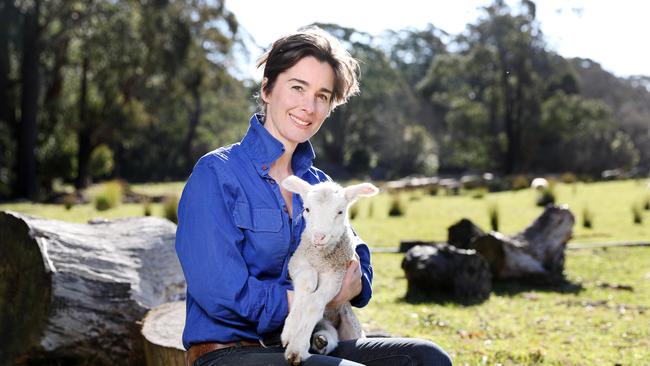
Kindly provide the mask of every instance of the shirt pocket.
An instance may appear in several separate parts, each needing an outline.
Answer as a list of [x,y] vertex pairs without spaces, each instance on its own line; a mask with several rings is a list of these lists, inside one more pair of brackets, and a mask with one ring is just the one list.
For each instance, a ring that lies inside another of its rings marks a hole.
[[282,227],[282,212],[280,209],[266,208],[252,208],[246,203],[237,202],[233,214],[235,224],[240,228],[250,230],[257,232],[279,232]]
[[282,210],[270,208],[251,208],[249,204],[237,202],[234,208],[233,214],[234,222],[243,231],[245,239],[242,248],[242,253],[251,274],[259,278],[274,278],[280,275],[290,242],[290,232],[283,224]]

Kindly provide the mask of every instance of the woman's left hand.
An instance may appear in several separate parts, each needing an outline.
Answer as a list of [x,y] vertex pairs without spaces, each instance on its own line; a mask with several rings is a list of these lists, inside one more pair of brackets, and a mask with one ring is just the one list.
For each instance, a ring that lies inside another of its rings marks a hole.
[[349,301],[358,295],[362,289],[362,273],[358,256],[355,252],[354,258],[349,263],[339,292],[327,305],[328,308],[334,308],[339,306],[344,303]]

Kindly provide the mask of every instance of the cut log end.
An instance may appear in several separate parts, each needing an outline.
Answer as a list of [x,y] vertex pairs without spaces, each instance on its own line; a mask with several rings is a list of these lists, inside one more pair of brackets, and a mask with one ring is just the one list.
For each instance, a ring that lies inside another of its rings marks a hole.
[[10,213],[0,212],[0,289],[0,340],[3,350],[1,358],[5,360],[11,360],[20,355],[25,349],[25,345],[37,345],[46,324],[50,306],[51,286],[51,278],[35,239],[29,236],[30,229],[24,222]]
[[180,366],[184,365],[185,359],[185,351],[182,342],[182,334],[185,321],[185,302],[180,301],[160,305],[148,312],[144,319],[141,332],[144,339],[144,349],[146,361],[148,366]]

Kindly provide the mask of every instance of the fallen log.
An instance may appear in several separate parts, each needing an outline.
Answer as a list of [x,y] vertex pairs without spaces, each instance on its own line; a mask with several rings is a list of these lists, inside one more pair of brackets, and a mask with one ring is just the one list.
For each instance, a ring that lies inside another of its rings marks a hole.
[[160,305],[149,311],[143,320],[141,333],[144,341],[144,350],[147,366],[183,366],[185,363],[185,350],[182,344],[182,336],[185,320],[185,312],[186,310],[184,301],[178,301]]
[[416,300],[421,298],[445,296],[451,296],[462,301],[480,301],[488,299],[492,288],[491,273],[487,263],[484,258],[473,250],[459,249],[449,245],[440,243],[436,244],[416,246],[408,250],[401,264],[408,282],[406,300]]
[[496,232],[492,232],[479,237],[473,240],[469,247],[478,251],[487,261],[495,279],[525,279],[545,283],[553,283],[564,279],[564,264],[566,244],[570,238],[575,220],[573,215],[566,206],[547,206],[543,213],[529,226],[519,233],[513,236],[509,236]]
[[469,249],[472,242],[477,238],[485,235],[485,232],[468,219],[464,218],[455,224],[450,226],[448,229],[448,244],[452,245],[458,248]]
[[111,221],[99,220],[92,224],[76,224],[27,216],[13,212],[0,212],[0,365],[30,364],[31,359],[45,359],[84,360],[95,365],[142,365],[144,361],[138,323],[148,310],[160,304],[184,298],[185,290],[184,278],[174,250],[175,225],[165,219],[149,217],[123,219]]

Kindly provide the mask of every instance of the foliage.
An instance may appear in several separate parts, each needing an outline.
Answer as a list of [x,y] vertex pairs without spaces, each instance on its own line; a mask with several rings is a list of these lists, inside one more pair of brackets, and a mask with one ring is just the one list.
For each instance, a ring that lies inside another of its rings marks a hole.
[[403,216],[405,213],[406,209],[405,204],[400,194],[396,193],[397,194],[392,194],[391,204],[389,209],[388,212],[388,216],[394,217],[399,216]]
[[590,209],[586,206],[584,206],[582,212],[582,226],[587,229],[591,229],[593,226],[593,215]]
[[115,180],[114,181],[110,181],[103,184],[103,189],[95,198],[95,208],[99,211],[103,211],[117,207],[122,201],[124,189],[124,185],[120,182]]
[[643,222],[643,216],[641,207],[638,204],[634,203],[631,208],[632,216],[634,225],[635,224],[642,224]]
[[93,178],[96,178],[109,175],[113,172],[114,164],[113,153],[107,145],[103,144],[96,147],[93,151],[90,157],[90,173]]
[[[318,157],[316,164],[337,179],[369,176],[375,179],[392,179],[409,175],[458,174],[468,171],[490,171],[512,176],[564,172],[563,180],[598,178],[604,169],[619,169],[640,177],[650,170],[650,76],[617,78],[592,60],[568,59],[549,51],[532,1],[510,6],[505,1],[495,0],[461,34],[451,35],[430,24],[420,29],[389,30],[376,36],[334,24],[319,24],[340,39],[361,63],[361,94],[335,110],[312,141]],[[211,149],[240,140],[254,107],[251,96],[258,86],[255,81],[235,78],[234,60],[247,57],[235,17],[220,1],[158,2],[58,0],[54,1],[8,2],[0,8],[0,121],[0,198],[28,197],[33,200],[48,197],[55,179],[73,183],[81,189],[96,179],[123,177],[132,181],[179,180],[186,179],[196,159]],[[492,184],[490,190],[507,189],[506,180]]]
[[497,204],[493,202],[492,202],[487,205],[488,214],[490,225],[491,230],[496,231],[500,230],[499,229],[499,208]]
[[354,205],[350,207],[349,212],[349,219],[352,220],[357,217],[357,216],[359,213],[359,209],[357,205]]
[[173,195],[167,195],[163,200],[163,216],[174,223],[178,223],[178,218],[177,214],[179,201],[179,196],[171,194]]
[[547,187],[549,188],[545,188],[540,191],[536,200],[536,205],[542,207],[553,204],[557,201],[555,196],[554,189],[552,186]]

